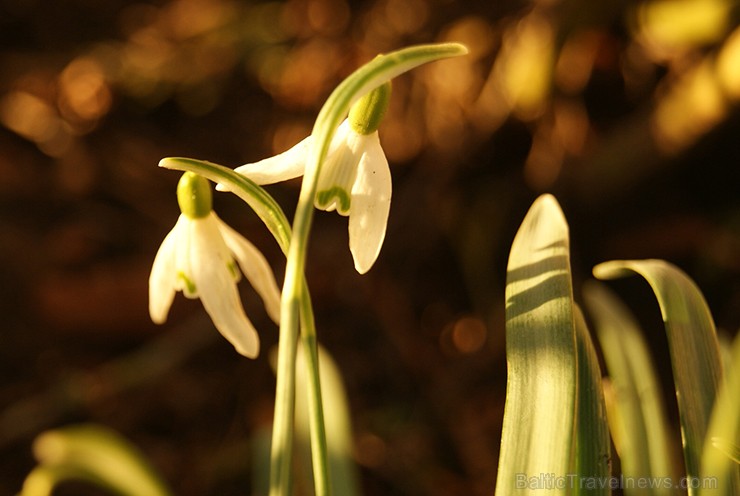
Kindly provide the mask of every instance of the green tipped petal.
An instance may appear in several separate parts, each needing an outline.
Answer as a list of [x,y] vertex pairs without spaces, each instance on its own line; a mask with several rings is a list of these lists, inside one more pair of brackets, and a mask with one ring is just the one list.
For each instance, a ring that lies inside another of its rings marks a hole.
[[338,186],[335,186],[323,191],[318,191],[316,201],[319,208],[328,209],[330,205],[334,205],[339,212],[345,214],[350,211],[351,200],[349,192],[345,189]]
[[357,168],[364,152],[364,145],[368,138],[353,131],[348,121],[345,120],[336,132],[330,153],[327,158],[320,176],[315,199],[315,207],[327,211],[335,210],[342,215],[349,215],[351,206],[351,191],[357,176]]
[[186,172],[181,178],[177,187],[177,193],[178,203],[182,213],[192,219],[206,217],[212,210],[212,193],[208,181],[203,177],[191,172]]

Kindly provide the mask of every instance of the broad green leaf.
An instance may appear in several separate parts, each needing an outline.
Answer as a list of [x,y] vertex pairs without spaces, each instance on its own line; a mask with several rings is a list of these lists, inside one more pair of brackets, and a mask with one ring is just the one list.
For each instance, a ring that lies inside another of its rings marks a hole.
[[[712,414],[702,456],[701,475],[700,483],[702,484],[701,495],[731,496],[740,493],[740,334],[734,340],[731,352],[731,366],[727,368],[724,382],[719,392]],[[716,489],[710,486],[716,480]]]
[[732,360],[732,338],[725,332],[721,332],[721,330],[718,330],[718,342],[720,350],[720,354],[722,361],[723,366],[723,370],[726,375],[731,373],[730,369]]
[[576,340],[578,356],[578,398],[576,432],[575,471],[576,478],[573,488],[573,495],[610,495],[611,460],[610,439],[599,362],[584,318],[580,309],[576,306],[575,318]]
[[43,496],[51,494],[57,484],[70,479],[81,480],[94,484],[121,496],[170,496],[170,491],[138,450],[119,434],[105,427],[89,424],[83,424],[45,432],[38,436],[34,442],[34,453],[40,465],[26,479],[20,496]]
[[508,369],[506,400],[496,491],[498,495],[531,494],[533,490],[545,488],[553,477],[557,487],[547,494],[567,494],[567,484],[557,483],[570,474],[574,449],[577,383],[577,359],[569,253],[569,238],[566,220],[555,198],[544,194],[533,203],[513,241],[507,269],[506,302],[506,350]]
[[[609,412],[613,439],[621,460],[622,476],[632,480],[646,480],[650,478],[677,481],[674,469],[672,445],[658,380],[646,343],[633,316],[614,294],[603,285],[591,280],[583,289],[583,297],[592,316],[609,376],[609,382],[613,400]],[[626,495],[662,495],[675,494],[674,488],[665,487],[641,488],[632,486],[623,488]]]
[[[613,261],[600,264],[592,270],[598,279],[612,279],[635,273],[644,277],[652,287],[658,299],[668,338],[677,400],[680,415],[683,446],[687,477],[691,480],[699,476],[701,455],[711,412],[722,375],[722,366],[714,323],[705,300],[695,283],[678,268],[662,260],[645,260],[641,261]],[[689,486],[689,494],[696,494],[697,490]]]

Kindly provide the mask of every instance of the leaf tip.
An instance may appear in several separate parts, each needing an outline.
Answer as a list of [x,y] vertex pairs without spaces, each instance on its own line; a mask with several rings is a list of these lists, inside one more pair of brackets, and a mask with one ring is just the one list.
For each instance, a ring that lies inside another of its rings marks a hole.
[[608,262],[603,262],[593,267],[592,273],[596,279],[605,280],[615,279],[621,277],[625,274],[625,268],[622,261],[606,261]]
[[158,166],[159,167],[167,169],[175,169],[175,165],[173,162],[177,161],[177,158],[167,157],[168,158],[164,158],[159,161]]
[[559,203],[554,195],[547,193],[541,195],[534,201],[530,210],[533,216],[537,216],[546,215],[549,220],[553,222],[557,222],[567,226],[566,218]]
[[458,55],[465,55],[469,53],[469,51],[468,47],[464,44],[456,42],[450,44],[456,50]]

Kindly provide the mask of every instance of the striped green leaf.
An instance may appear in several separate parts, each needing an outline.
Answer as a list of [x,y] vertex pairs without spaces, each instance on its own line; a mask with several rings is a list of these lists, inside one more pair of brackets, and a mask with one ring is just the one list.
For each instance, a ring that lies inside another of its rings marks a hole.
[[575,471],[576,476],[572,494],[595,496],[611,494],[611,466],[610,439],[602,383],[602,375],[595,349],[582,313],[576,305],[575,321],[577,350],[578,354],[578,396],[576,432]]
[[[613,401],[609,413],[609,420],[615,445],[620,457],[622,474],[626,480],[660,480],[677,481],[674,466],[672,445],[658,380],[646,343],[633,316],[611,291],[602,284],[591,281],[583,287],[583,297],[593,319],[594,325],[607,368]],[[623,488],[627,496],[648,495],[666,495],[675,494],[673,487],[638,487],[634,486]]]
[[702,487],[700,491],[700,495],[729,496],[740,494],[740,335],[734,339],[731,351],[730,364],[726,371],[725,379],[718,396],[712,414],[702,456],[701,474],[700,483]]
[[684,455],[690,495],[697,494],[692,481],[699,476],[701,455],[712,409],[722,376],[722,366],[715,327],[707,305],[701,292],[692,280],[678,268],[662,260],[645,260],[641,261],[613,261],[600,264],[593,269],[594,275],[601,279],[612,279],[636,273],[644,277],[651,286],[657,297],[666,329],[670,351],[675,387],[681,423]]
[[533,203],[513,241],[507,269],[506,300],[506,350],[508,369],[506,400],[496,491],[497,495],[528,494],[537,489],[553,489],[547,494],[567,494],[568,484],[562,483],[570,474],[574,449],[577,383],[577,358],[569,252],[568,225],[554,196],[544,194]]

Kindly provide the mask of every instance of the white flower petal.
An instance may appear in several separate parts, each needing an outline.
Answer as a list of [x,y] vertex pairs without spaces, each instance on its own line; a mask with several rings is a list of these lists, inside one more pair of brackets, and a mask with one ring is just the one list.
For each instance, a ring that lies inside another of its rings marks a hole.
[[174,229],[175,233],[175,276],[176,274],[175,289],[182,292],[188,299],[194,299],[198,297],[199,290],[192,276],[192,256],[193,240],[199,231],[199,224],[203,222],[202,220],[190,219],[186,215],[181,214]]
[[239,264],[240,268],[262,299],[268,314],[275,323],[279,323],[280,313],[280,292],[271,267],[261,252],[244,237],[218,218],[219,226],[225,242]]
[[[235,169],[236,172],[245,176],[260,185],[271,184],[295,178],[303,175],[308,154],[309,148],[313,140],[311,136],[309,136],[288,150],[282,153],[262,160],[254,163],[245,164]],[[216,189],[223,190],[223,186],[219,185]]]
[[175,268],[175,253],[177,234],[177,224],[167,235],[164,239],[155,257],[149,279],[149,311],[152,321],[160,325],[165,322],[176,292],[175,288],[177,276]]
[[228,270],[217,277],[213,276],[208,279],[206,283],[200,283],[206,286],[201,296],[202,303],[217,329],[235,348],[238,353],[250,358],[256,358],[259,353],[259,338],[256,330],[246,315],[241,303],[236,285],[230,279]]
[[387,160],[380,144],[377,132],[365,136],[365,153],[359,163],[356,181],[352,190],[352,201],[349,219],[349,242],[356,269],[360,274],[364,274],[371,268],[378,256],[385,236],[390,207],[392,188],[391,175]]
[[[242,355],[253,358],[259,354],[259,339],[256,331],[244,312],[234,278],[227,265],[229,261],[227,248],[215,222],[208,222],[216,218],[210,217],[194,221],[196,232],[192,232],[191,258],[192,276],[204,307],[218,330],[235,348]],[[221,257],[225,252],[227,259]]]

